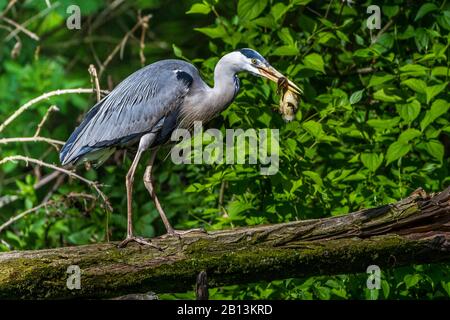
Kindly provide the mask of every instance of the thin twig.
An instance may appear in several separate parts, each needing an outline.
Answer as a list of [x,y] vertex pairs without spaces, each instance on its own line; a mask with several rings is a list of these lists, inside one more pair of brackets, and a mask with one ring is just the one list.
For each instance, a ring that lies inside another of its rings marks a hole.
[[18,0],[10,0],[7,6],[0,14],[0,18],[4,16],[14,5]]
[[227,182],[224,180],[222,180],[220,189],[219,193],[219,197],[218,201],[219,209],[222,213],[225,218],[229,217],[228,214],[223,205],[224,201],[224,197],[226,185]]
[[341,0],[341,5],[340,7],[338,16],[336,20],[335,25],[338,25],[340,21],[343,11],[344,6],[346,1],[345,0]]
[[102,78],[102,76],[105,70],[108,65],[112,60],[117,53],[125,44],[130,36],[144,23],[148,23],[148,22],[152,16],[151,14],[145,16],[138,20],[136,24],[130,31],[126,33],[121,42],[117,45],[116,46],[100,67],[99,76],[99,78]]
[[90,33],[109,20],[107,16],[112,12],[116,14],[118,10],[116,10],[121,4],[125,2],[125,0],[115,0],[110,4],[97,16],[95,21],[92,24],[89,29],[89,33]]
[[[58,203],[58,201],[54,200],[47,200],[40,204],[21,213],[12,217],[7,221],[0,226],[0,233],[12,224],[29,214],[37,211],[42,208]],[[97,198],[91,195],[83,193],[70,193],[64,197],[67,198],[80,198],[89,199],[94,201],[98,199]]]
[[97,74],[97,71],[94,65],[92,64],[91,63],[88,69],[89,73],[91,76],[91,82],[95,88],[97,98],[97,102],[99,102],[101,100],[101,96],[100,92],[101,92],[99,81]]
[[389,27],[393,24],[394,20],[392,19],[388,21],[388,22],[378,33],[372,40],[372,44],[377,42],[380,37],[386,32]]
[[[50,199],[53,194],[59,187],[64,181],[64,180],[66,176],[64,175],[59,175],[56,181],[50,189],[47,194],[44,198],[42,202],[46,202],[46,201],[50,200]],[[56,170],[55,172],[57,172]]]
[[41,179],[38,181],[33,185],[33,189],[37,190],[38,189],[45,185],[56,178],[62,174],[62,173],[58,171],[54,171]]
[[333,0],[330,0],[329,4],[328,4],[326,12],[324,18],[327,19],[331,6],[333,2]]
[[73,172],[63,168],[58,167],[58,166],[47,163],[40,160],[19,155],[15,155],[17,156],[12,156],[4,158],[5,159],[0,160],[0,165],[8,162],[21,161],[28,163],[30,162],[45,167],[64,173],[81,181],[85,183],[94,189],[100,196],[104,202],[106,206],[107,210],[113,211],[108,199],[104,193],[100,190],[96,182],[87,179]]
[[306,11],[307,10],[311,12],[321,18],[322,18],[322,15],[320,13],[309,7],[306,7]]
[[0,233],[6,228],[12,224],[19,220],[25,216],[31,213],[35,212],[44,207],[53,203],[55,202],[53,200],[49,200],[49,201],[43,203],[37,206],[27,210],[17,215],[12,217],[7,221],[0,226]]
[[[24,28],[35,20],[43,16],[45,16],[51,11],[60,5],[60,3],[58,2],[54,2],[56,3],[52,4],[52,7],[44,9],[34,16],[26,20],[25,22],[21,23],[21,26]],[[17,34],[20,30],[17,28],[15,28],[12,32],[11,31],[5,39],[5,41],[8,41]]]
[[4,138],[0,139],[0,144],[5,144],[21,142],[45,142],[50,144],[56,148],[57,149],[58,149],[57,145],[64,145],[64,142],[62,141],[49,138],[41,137],[15,137],[13,138]]
[[145,46],[145,38],[146,32],[148,28],[148,21],[142,23],[142,28],[140,42],[140,49],[139,53],[140,57],[141,66],[144,66],[146,61],[144,52]]
[[[7,126],[13,121],[22,113],[28,109],[32,105],[49,98],[53,96],[76,93],[92,93],[96,91],[92,88],[86,89],[88,88],[79,88],[77,89],[68,89],[51,91],[44,94],[29,101],[23,105],[18,109],[8,118],[0,125],[0,132],[2,132],[5,128]],[[110,92],[103,90],[100,92],[106,94]]]
[[[88,44],[91,51],[93,55],[95,61],[97,65],[101,68],[102,64],[102,63],[99,58],[94,46],[92,42],[89,42]],[[116,43],[115,41],[114,43]]]
[[[14,38],[16,41],[10,54],[11,54],[11,58],[14,59],[20,54],[20,51],[22,47],[22,43],[20,37],[17,35],[15,35]],[[0,25],[0,29],[3,29],[9,31],[10,33],[13,29],[8,26],[4,25]]]
[[[62,175],[62,173],[58,171],[53,171],[53,172],[47,175],[38,181],[33,185],[33,190],[37,190],[44,186],[48,183],[50,182],[61,175]],[[0,208],[1,208],[19,199],[19,196],[13,195],[5,195],[7,196],[0,197]]]
[[19,199],[19,196],[15,195],[6,195],[1,197],[0,198],[0,208],[1,208]]
[[34,137],[38,137],[42,128],[44,124],[47,120],[51,112],[55,111],[56,112],[60,110],[54,105],[50,106],[41,121],[38,125],[37,129],[34,135]]
[[30,31],[23,26],[19,24],[13,20],[10,19],[5,17],[2,17],[3,20],[8,23],[12,25],[16,28],[16,30],[22,31],[23,33],[27,35],[34,40],[38,41],[41,39],[36,34]]

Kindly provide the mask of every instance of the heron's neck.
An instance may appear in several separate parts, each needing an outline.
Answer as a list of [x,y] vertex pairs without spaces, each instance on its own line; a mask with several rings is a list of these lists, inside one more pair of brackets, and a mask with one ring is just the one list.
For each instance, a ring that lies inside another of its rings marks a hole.
[[190,113],[186,113],[183,117],[185,119],[183,126],[190,128],[194,121],[203,121],[207,122],[222,112],[226,108],[229,106],[234,99],[239,89],[239,81],[236,76],[237,70],[235,70],[234,65],[228,55],[226,55],[220,59],[215,68],[214,73],[214,86],[211,88],[202,86],[201,90],[202,94],[193,95],[191,103],[195,108]]
[[217,108],[222,110],[228,106],[234,99],[238,92],[239,88],[239,80],[236,75],[238,71],[232,63],[227,55],[226,55],[220,59],[217,64],[214,71],[214,86],[211,92],[212,100]]

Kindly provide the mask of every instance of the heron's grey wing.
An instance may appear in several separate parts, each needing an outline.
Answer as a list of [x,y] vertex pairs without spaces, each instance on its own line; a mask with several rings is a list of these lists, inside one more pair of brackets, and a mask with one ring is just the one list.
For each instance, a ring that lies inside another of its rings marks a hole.
[[112,92],[93,107],[88,113],[80,125],[72,134],[62,149],[60,155],[62,165],[74,163],[81,157],[101,150],[125,145],[139,138],[143,135],[150,132],[158,132],[165,126],[175,126],[179,109],[193,82],[192,70],[181,68],[177,63],[153,64],[139,70],[120,83]]

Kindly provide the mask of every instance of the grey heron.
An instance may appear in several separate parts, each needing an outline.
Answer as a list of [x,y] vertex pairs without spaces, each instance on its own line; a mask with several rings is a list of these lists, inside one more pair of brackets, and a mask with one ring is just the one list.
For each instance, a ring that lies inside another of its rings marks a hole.
[[[63,166],[74,166],[85,161],[97,161],[102,164],[116,149],[137,147],[137,152],[126,176],[127,206],[127,236],[120,246],[124,246],[131,241],[152,246],[148,241],[133,235],[132,212],[132,190],[135,171],[143,152],[150,149],[152,153],[144,175],[144,183],[160,215],[169,235],[179,235],[190,231],[179,231],[174,229],[169,222],[156,195],[152,179],[152,168],[159,146],[167,142],[173,131],[179,128],[191,128],[194,121],[207,122],[227,108],[237,95],[240,86],[237,74],[243,71],[278,82],[284,76],[269,64],[265,58],[255,50],[244,48],[224,55],[215,66],[213,87],[208,86],[201,78],[197,69],[188,62],[172,59],[155,62],[131,74],[107,95],[90,109],[79,126],[72,133],[60,152],[60,160]],[[288,89],[300,95],[301,91],[292,81],[287,80]]]

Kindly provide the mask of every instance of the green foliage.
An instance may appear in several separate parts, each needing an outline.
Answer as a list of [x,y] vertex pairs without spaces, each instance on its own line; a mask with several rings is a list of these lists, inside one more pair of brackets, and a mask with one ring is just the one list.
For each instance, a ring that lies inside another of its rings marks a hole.
[[[366,9],[373,1],[351,5],[338,1],[316,2],[305,0],[174,1],[171,5],[159,0],[127,2],[112,10],[107,2],[96,0],[82,6],[82,30],[68,30],[65,25],[67,3],[48,9],[44,1],[29,1],[7,15],[21,23],[47,9],[46,13],[28,23],[27,28],[41,37],[39,44],[20,32],[21,48],[16,58],[10,56],[17,40],[13,37],[0,48],[0,123],[28,100],[50,90],[91,86],[87,69],[98,58],[103,62],[136,22],[136,12],[152,13],[144,51],[146,64],[163,58],[176,57],[189,60],[197,66],[208,83],[212,84],[214,66],[220,56],[237,48],[250,47],[259,51],[279,70],[305,89],[295,122],[285,124],[274,110],[279,102],[275,84],[241,74],[241,90],[234,103],[209,125],[225,132],[225,128],[280,128],[280,171],[273,176],[261,176],[256,165],[175,165],[168,161],[159,161],[155,169],[158,193],[170,220],[179,228],[202,226],[210,230],[263,223],[274,223],[342,214],[395,201],[421,186],[428,191],[440,191],[449,184],[450,150],[449,86],[450,3],[435,1],[425,3],[397,0],[382,9],[382,30],[369,30],[366,25]],[[21,212],[37,205],[48,195],[55,203],[28,215],[0,234],[0,249],[33,249],[104,241],[107,226],[113,240],[123,239],[126,228],[126,200],[124,196],[124,177],[131,160],[119,152],[99,169],[78,170],[87,177],[101,182],[115,209],[109,217],[101,207],[101,202],[86,198],[71,198],[68,194],[92,192],[83,184],[65,179],[54,191],[55,181],[37,190],[33,187],[40,177],[49,174],[48,170],[9,163],[0,167],[0,204],[11,201],[8,205],[0,205],[0,223]],[[212,298],[353,299],[430,299],[450,297],[449,265],[425,265],[383,271],[382,290],[372,291],[365,288],[367,274],[287,280],[211,289]],[[32,107],[0,134],[4,137],[32,136],[51,103],[57,105],[61,112],[51,115],[42,130],[43,136],[66,140],[83,113],[96,101],[92,95],[69,95],[55,97]],[[140,30],[123,46],[122,58],[118,55],[113,58],[101,80],[102,89],[118,82],[140,67]],[[134,209],[136,232],[149,237],[163,233],[164,229],[140,179],[136,179]],[[58,163],[57,154],[51,146],[37,143],[0,145],[1,158],[17,154],[41,158],[50,163]],[[9,30],[0,29],[2,40],[9,34]],[[185,294],[162,297],[193,297]],[[7,3],[0,0],[0,11]],[[141,166],[136,176],[144,174]],[[164,160],[167,150],[158,158]]]

